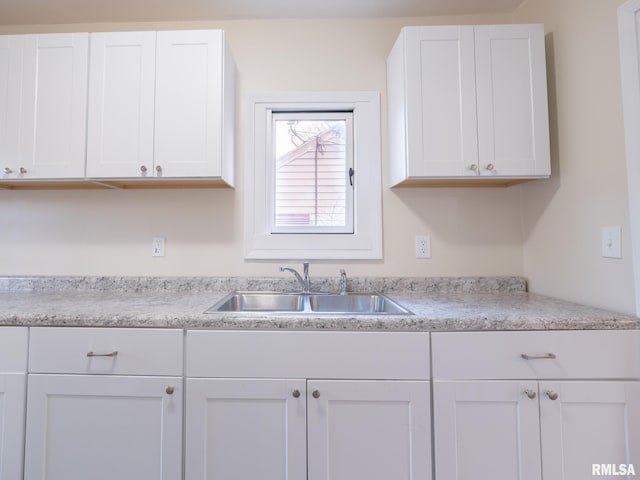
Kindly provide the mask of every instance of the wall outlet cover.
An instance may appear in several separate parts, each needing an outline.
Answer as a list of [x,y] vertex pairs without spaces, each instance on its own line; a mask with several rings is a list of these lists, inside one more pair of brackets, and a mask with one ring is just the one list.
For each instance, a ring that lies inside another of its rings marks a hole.
[[431,258],[431,241],[430,236],[415,236],[415,248],[416,258]]
[[163,237],[153,237],[152,240],[152,257],[164,257],[165,255],[165,238]]

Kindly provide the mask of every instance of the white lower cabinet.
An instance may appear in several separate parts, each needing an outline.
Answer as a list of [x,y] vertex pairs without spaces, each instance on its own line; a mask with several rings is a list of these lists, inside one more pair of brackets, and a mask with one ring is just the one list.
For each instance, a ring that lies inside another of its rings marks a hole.
[[182,477],[182,352],[183,336],[181,330],[31,328],[24,480],[112,480],[174,480]]
[[481,478],[504,479],[584,480],[604,468],[620,470],[640,466],[640,374],[638,331],[544,332],[436,333],[432,335],[433,361],[434,434],[435,470],[436,479],[464,480]]
[[[399,334],[328,332],[194,332],[187,333],[187,348],[185,478],[189,480],[206,480],[261,478],[271,480],[350,480],[356,478],[376,480],[427,480],[431,478],[430,384],[428,380],[428,334]],[[376,380],[370,365],[377,363],[370,347],[375,344],[380,347],[380,356],[397,358],[387,369],[396,370],[397,379]],[[411,371],[413,361],[422,362],[423,379],[403,379],[403,364]],[[342,378],[337,360],[347,353],[351,356],[341,370],[352,376],[360,369],[362,378]],[[329,380],[294,375],[306,370],[323,379],[322,371],[338,378]],[[247,378],[223,378],[226,371],[236,374],[247,372]],[[289,359],[289,367],[280,363],[294,352],[308,352]],[[227,353],[226,363],[212,361],[216,356]],[[280,378],[268,376],[273,368],[281,370]],[[196,375],[216,374],[217,378],[192,378]],[[280,350],[280,355],[264,355],[273,348]],[[264,377],[248,376],[252,370]]]
[[404,479],[431,479],[430,452],[430,420],[429,381],[351,381],[309,380],[307,384],[308,480],[348,480],[358,478],[381,480]]
[[0,480],[260,480],[476,480],[581,480],[595,476],[640,475],[640,331],[464,332],[384,332],[187,330],[173,329],[69,328],[32,327],[28,336],[26,328],[1,327],[0,340]]
[[21,480],[23,476],[23,457],[26,381],[27,351],[27,328],[19,327],[0,327],[0,480]]
[[[481,478],[530,480],[540,478],[540,432],[536,382],[520,382],[462,381],[442,382],[434,382],[434,435],[436,479],[468,480]],[[531,401],[524,392],[535,392],[537,398]]]
[[575,381],[555,382],[540,382],[542,466],[543,479],[579,480],[596,476],[594,468],[599,468],[600,473],[607,466],[620,472],[623,465],[626,470],[633,464],[635,475],[640,475],[640,381]]
[[[189,378],[186,382],[186,451],[185,464],[186,478],[193,479],[301,479],[306,477],[306,400],[304,380],[288,379],[229,379]],[[299,392],[298,397],[294,396],[293,392]]]
[[[176,479],[181,477],[182,421],[181,379],[169,377],[134,377],[67,375],[29,375],[29,386],[25,479],[70,480],[92,479],[97,480],[123,479],[138,480]],[[166,390],[174,388],[172,395]]]

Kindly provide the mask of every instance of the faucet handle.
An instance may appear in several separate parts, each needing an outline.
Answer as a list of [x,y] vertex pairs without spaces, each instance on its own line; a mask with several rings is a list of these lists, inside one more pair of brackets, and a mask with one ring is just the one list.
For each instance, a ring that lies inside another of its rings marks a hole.
[[340,277],[341,275],[340,282],[340,294],[342,295],[346,295],[347,293],[346,289],[347,285],[347,277],[345,269],[340,269]]

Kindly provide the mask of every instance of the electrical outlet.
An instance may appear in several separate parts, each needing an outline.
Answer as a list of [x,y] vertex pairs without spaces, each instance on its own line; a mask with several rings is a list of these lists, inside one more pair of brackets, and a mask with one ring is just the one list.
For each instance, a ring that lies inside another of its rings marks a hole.
[[431,241],[430,236],[415,236],[415,252],[416,258],[431,258]]
[[163,237],[155,237],[153,238],[152,239],[152,257],[164,257],[165,255],[165,238]]

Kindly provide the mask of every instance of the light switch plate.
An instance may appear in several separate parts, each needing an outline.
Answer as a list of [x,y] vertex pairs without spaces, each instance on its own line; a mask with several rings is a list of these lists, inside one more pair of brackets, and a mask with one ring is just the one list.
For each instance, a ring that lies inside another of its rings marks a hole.
[[602,256],[608,258],[622,258],[621,253],[621,226],[614,226],[612,227],[602,227]]

